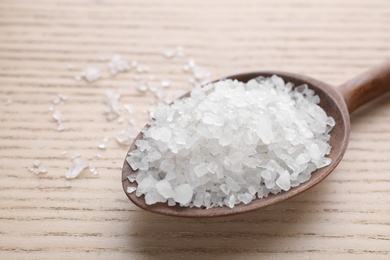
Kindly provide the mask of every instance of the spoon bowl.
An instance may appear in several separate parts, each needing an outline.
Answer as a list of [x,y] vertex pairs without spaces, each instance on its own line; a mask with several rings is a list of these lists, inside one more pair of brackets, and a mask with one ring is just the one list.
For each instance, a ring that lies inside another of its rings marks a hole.
[[[332,161],[330,165],[316,170],[312,174],[311,178],[298,186],[277,194],[270,194],[267,198],[255,199],[250,203],[246,204],[240,203],[233,208],[223,207],[216,207],[208,209],[192,207],[170,206],[166,203],[159,203],[151,205],[146,204],[143,196],[137,197],[135,193],[126,193],[127,187],[136,187],[138,183],[129,181],[127,177],[132,174],[136,173],[125,160],[122,171],[122,184],[126,194],[132,202],[142,209],[161,214],[173,216],[186,217],[212,217],[232,215],[251,211],[267,207],[291,198],[313,187],[329,175],[336,167],[340,162],[346,150],[348,142],[350,130],[350,123],[349,114],[361,105],[390,90],[390,63],[386,63],[351,80],[337,88],[326,83],[306,76],[283,72],[273,71],[264,71],[240,74],[227,77],[227,79],[235,79],[242,82],[247,82],[251,79],[261,76],[268,77],[275,75],[280,76],[286,82],[292,82],[296,87],[306,83],[320,98],[320,106],[324,109],[328,116],[332,116],[336,123],[331,132],[330,143],[332,149],[328,156]],[[141,132],[134,141],[129,150],[130,152],[136,149],[135,141],[143,138]],[[191,93],[188,93],[180,98],[188,97]]]

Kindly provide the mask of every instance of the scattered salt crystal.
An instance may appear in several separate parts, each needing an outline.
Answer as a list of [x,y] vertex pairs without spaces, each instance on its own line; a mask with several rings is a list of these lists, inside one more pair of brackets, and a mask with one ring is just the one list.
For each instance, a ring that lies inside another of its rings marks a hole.
[[39,172],[43,173],[47,173],[48,172],[48,168],[45,164],[41,163],[38,168]]
[[176,186],[176,187],[174,190],[174,194],[173,199],[177,202],[184,205],[185,204],[189,203],[191,200],[193,195],[193,191],[190,185],[188,184],[181,184],[183,185]]
[[39,167],[39,166],[41,163],[41,161],[39,160],[34,160],[33,166],[34,164],[35,167]]
[[129,114],[132,114],[134,110],[133,109],[132,105],[130,104],[125,104],[124,107]]
[[166,58],[170,59],[174,57],[175,55],[175,50],[169,49],[167,51],[166,49],[163,53],[163,56]]
[[102,141],[97,147],[100,149],[106,149],[107,144],[110,138],[107,136],[105,137],[104,137]]
[[28,165],[28,170],[38,175],[38,174],[43,173],[47,173],[48,171],[48,167],[43,163],[39,160],[34,160],[33,164],[29,166]]
[[163,80],[164,81],[161,81],[160,85],[162,86],[160,87],[166,88],[170,86],[171,84],[169,80]]
[[62,113],[58,110],[53,110],[52,118],[56,121],[57,125],[57,131],[63,131],[64,129],[64,127],[62,123]]
[[71,158],[72,160],[76,158],[81,157],[81,153],[77,152],[76,152],[72,154]]
[[60,122],[59,122],[57,127],[57,131],[63,131],[64,129],[64,127],[62,123]]
[[185,66],[184,64],[182,68],[184,69],[182,70],[186,72],[190,70],[190,66],[188,64],[185,64]]
[[62,115],[60,111],[58,110],[56,110],[54,111],[52,116],[55,121],[61,121],[62,119]]
[[138,120],[136,116],[134,115],[130,115],[129,118],[129,123],[134,126],[138,124]]
[[188,67],[190,68],[194,68],[196,65],[194,60],[193,59],[189,59],[188,62]]
[[57,96],[54,100],[53,98],[53,104],[57,105],[61,103],[66,100],[67,100],[67,96],[66,96],[59,94],[58,97]]
[[144,82],[140,82],[137,86],[137,89],[138,91],[143,93],[147,91],[148,89],[148,84]]
[[72,161],[68,171],[65,176],[66,176],[67,179],[72,179],[77,178],[80,173],[86,168],[89,166],[89,162],[87,160],[80,158],[74,158]]
[[130,69],[130,64],[119,55],[114,55],[110,60],[108,64],[109,69],[111,74],[114,75],[123,72],[129,71]]
[[136,68],[136,72],[138,73],[142,73],[146,72],[146,73],[150,71],[150,68],[147,66],[138,65]]
[[94,168],[90,168],[90,172],[94,175],[98,175],[98,171],[97,168],[93,167]]
[[176,54],[177,57],[181,58],[186,56],[184,50],[185,49],[181,46],[177,46],[175,50]]
[[138,130],[137,130],[133,128],[127,128],[129,129],[125,129],[118,132],[116,138],[117,142],[122,145],[129,145],[133,142],[134,138],[138,135]]
[[91,67],[87,67],[82,73],[82,77],[88,82],[93,82],[99,79],[101,75],[99,70],[97,68]]
[[121,115],[121,105],[119,101],[119,100],[121,96],[121,92],[117,91],[115,92],[111,91],[107,91],[105,97],[105,101],[106,107],[105,112],[107,120],[110,121],[117,118]]
[[67,152],[69,151],[64,150],[66,151],[61,152],[61,155],[64,156],[69,153]]
[[133,60],[131,63],[131,67],[137,67],[138,65],[138,61],[137,60]]

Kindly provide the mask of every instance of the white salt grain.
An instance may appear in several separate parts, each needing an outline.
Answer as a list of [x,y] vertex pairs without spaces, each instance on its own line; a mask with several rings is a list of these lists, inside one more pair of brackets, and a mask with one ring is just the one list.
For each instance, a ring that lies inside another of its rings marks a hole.
[[28,165],[28,170],[38,175],[38,174],[43,173],[47,173],[48,171],[48,167],[43,163],[39,160],[34,160],[33,164],[29,166]]
[[184,205],[185,204],[189,203],[193,195],[193,191],[190,185],[188,184],[184,184],[177,186],[174,190],[174,194],[173,199],[177,202]]
[[171,84],[169,80],[162,80],[160,84],[162,86],[160,87],[167,88],[168,88]]
[[90,172],[94,175],[98,175],[98,171],[97,168],[93,167],[94,168],[90,168]]
[[87,67],[82,73],[82,77],[88,82],[93,82],[99,79],[101,75],[100,70],[96,68],[92,67]]
[[133,128],[128,128],[118,132],[116,138],[117,142],[122,145],[130,145],[139,132],[137,129]]
[[62,123],[62,113],[58,110],[53,110],[52,118],[56,121],[57,125],[57,131],[63,131],[64,129],[64,127]]
[[119,73],[129,71],[131,67],[130,68],[130,64],[119,55],[114,55],[110,60],[108,64],[109,69],[111,74],[114,75],[118,74]]
[[142,93],[146,92],[148,89],[148,84],[144,82],[140,82],[137,86],[137,90]]
[[[171,105],[153,109],[154,120],[150,121],[150,127],[143,130],[143,140],[136,143],[137,149],[131,152],[126,160],[136,172],[135,180],[138,184],[137,196],[145,195],[147,203],[167,202],[170,206],[178,203],[182,206],[209,207],[226,206],[232,208],[239,203],[249,204],[255,197],[261,198],[291,189],[308,180],[312,172],[318,168],[331,164],[331,159],[324,157],[330,152],[329,133],[335,123],[318,105],[319,99],[312,90],[305,85],[294,88],[291,83],[285,83],[283,79],[275,76],[269,78],[259,77],[246,83],[230,80],[225,80],[206,85],[202,88],[196,86],[191,92],[191,97],[177,100]],[[194,84],[202,81],[205,75],[192,59],[187,64],[193,75]],[[125,131],[120,141],[130,145],[132,138]]]
[[72,179],[77,178],[80,173],[86,168],[89,166],[89,162],[87,160],[80,158],[74,158],[72,161],[68,171],[65,176],[66,176],[67,179]]
[[127,192],[128,193],[132,193],[138,189],[135,187],[127,187],[126,193]]
[[105,97],[105,101],[106,107],[105,111],[106,117],[108,121],[112,121],[113,119],[117,119],[121,114],[121,105],[119,101],[119,100],[121,97],[121,92],[119,91],[107,91]]
[[110,138],[107,136],[105,137],[104,137],[102,141],[97,147],[100,149],[106,149],[107,145],[108,142]]
[[168,59],[170,59],[174,57],[175,55],[175,50],[169,49],[167,51],[166,49],[163,53],[163,56]]
[[45,164],[41,163],[38,168],[39,172],[42,173],[47,173],[48,172],[48,168]]

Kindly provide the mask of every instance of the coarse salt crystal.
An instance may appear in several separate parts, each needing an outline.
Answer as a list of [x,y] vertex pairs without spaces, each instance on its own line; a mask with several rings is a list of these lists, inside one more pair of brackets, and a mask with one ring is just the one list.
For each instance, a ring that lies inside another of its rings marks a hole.
[[166,88],[170,86],[171,84],[169,80],[165,80],[161,81],[160,85],[164,88]]
[[74,158],[72,161],[68,171],[67,172],[65,176],[68,179],[72,179],[77,178],[80,173],[86,168],[89,166],[89,162],[87,160],[80,158]]
[[99,79],[101,75],[100,70],[96,68],[92,67],[87,67],[82,73],[82,77],[88,82],[93,82]]
[[47,173],[48,171],[48,167],[43,163],[39,160],[34,160],[33,164],[28,167],[28,170],[38,175],[38,174],[43,173]]
[[169,49],[167,51],[166,49],[163,53],[163,56],[166,58],[170,59],[174,57],[176,52],[174,51],[176,50]]
[[130,64],[119,55],[114,55],[110,60],[108,64],[109,69],[111,74],[114,75],[123,72],[129,71],[131,67],[130,68]]
[[106,107],[105,112],[107,120],[110,121],[114,119],[117,119],[121,114],[121,105],[119,101],[119,100],[121,97],[121,92],[119,91],[107,91],[105,97],[105,101]]

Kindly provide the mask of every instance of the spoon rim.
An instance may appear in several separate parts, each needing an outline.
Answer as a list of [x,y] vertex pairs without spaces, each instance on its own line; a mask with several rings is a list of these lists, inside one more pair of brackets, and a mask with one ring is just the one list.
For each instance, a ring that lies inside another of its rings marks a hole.
[[[136,148],[135,142],[143,137],[142,130],[134,140],[127,153],[124,162],[122,170],[122,187],[127,197],[137,206],[142,209],[152,212],[165,215],[178,217],[199,218],[219,217],[226,216],[235,215],[260,209],[274,205],[278,203],[292,198],[314,187],[324,179],[337,167],[344,155],[348,144],[350,129],[350,121],[347,107],[343,97],[339,91],[334,87],[324,82],[302,75],[292,73],[277,71],[256,71],[236,74],[213,81],[210,83],[225,79],[233,79],[248,78],[245,82],[258,76],[263,76],[268,77],[274,75],[280,76],[285,82],[298,81],[303,82],[299,84],[294,84],[294,87],[304,84],[308,85],[310,89],[318,89],[336,104],[342,118],[342,122],[335,122],[343,124],[342,140],[339,140],[341,145],[332,159],[331,165],[315,170],[309,180],[287,191],[283,191],[276,194],[271,194],[265,198],[256,198],[248,204],[237,204],[231,209],[226,206],[209,208],[210,209],[192,207],[168,206],[167,202],[150,205],[145,204],[144,195],[138,197],[134,194],[137,192],[127,193],[127,187],[137,187],[136,181],[130,182],[127,177],[132,174],[137,173],[129,165],[126,160],[128,154]],[[190,91],[177,99],[179,99],[190,96]],[[146,124],[143,129],[150,126]],[[317,177],[313,179],[315,173]],[[209,84],[207,83],[202,86]]]

